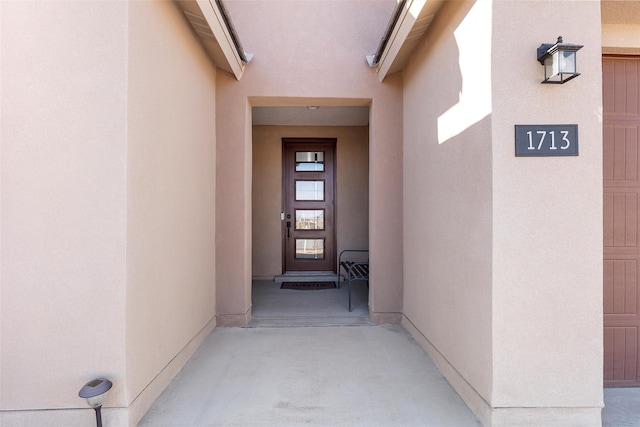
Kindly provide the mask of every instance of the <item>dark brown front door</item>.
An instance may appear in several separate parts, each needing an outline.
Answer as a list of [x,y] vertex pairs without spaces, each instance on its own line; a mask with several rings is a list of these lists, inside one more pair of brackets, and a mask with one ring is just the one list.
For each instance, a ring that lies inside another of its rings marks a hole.
[[283,138],[283,189],[284,213],[283,228],[284,272],[316,271],[335,272],[336,259],[335,232],[335,139],[303,139]]
[[640,386],[640,199],[640,58],[608,57],[603,59],[603,141],[604,223],[604,386]]

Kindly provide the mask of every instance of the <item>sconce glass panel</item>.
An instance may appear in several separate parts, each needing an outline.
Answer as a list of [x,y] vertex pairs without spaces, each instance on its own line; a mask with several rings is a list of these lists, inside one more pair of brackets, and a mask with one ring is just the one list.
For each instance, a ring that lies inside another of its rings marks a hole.
[[560,71],[563,73],[567,73],[576,74],[576,53],[573,51],[562,51],[560,57]]

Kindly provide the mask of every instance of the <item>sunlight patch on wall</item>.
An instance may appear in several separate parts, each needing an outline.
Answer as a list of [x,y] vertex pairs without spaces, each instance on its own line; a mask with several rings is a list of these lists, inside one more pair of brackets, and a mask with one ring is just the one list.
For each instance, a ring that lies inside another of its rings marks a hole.
[[459,69],[462,80],[462,86],[459,95],[459,101],[438,118],[438,141],[440,145],[449,140],[483,119],[491,113],[491,56],[490,52],[491,40],[491,33],[492,3],[487,1],[476,2],[463,21],[453,33],[459,50]]

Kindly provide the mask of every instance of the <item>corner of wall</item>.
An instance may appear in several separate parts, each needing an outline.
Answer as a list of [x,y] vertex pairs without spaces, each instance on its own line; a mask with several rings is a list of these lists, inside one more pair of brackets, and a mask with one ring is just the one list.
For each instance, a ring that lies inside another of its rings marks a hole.
[[244,314],[217,314],[217,326],[222,327],[244,327],[248,326],[252,318],[252,313],[251,308]]
[[370,312],[370,321],[374,324],[394,324],[401,323],[403,316],[403,314],[399,312],[388,312],[390,313],[382,312]]
[[460,396],[468,407],[481,422],[484,425],[491,425],[491,419],[492,409],[490,405],[465,379],[455,368],[421,332],[406,315],[402,317],[402,325],[425,351],[449,383]]
[[217,320],[214,316],[209,323],[170,361],[130,404],[127,409],[128,415],[128,422],[130,427],[135,427],[141,420],[157,398],[158,398],[171,382],[175,376],[179,373],[201,345],[209,334],[214,330],[217,325]]

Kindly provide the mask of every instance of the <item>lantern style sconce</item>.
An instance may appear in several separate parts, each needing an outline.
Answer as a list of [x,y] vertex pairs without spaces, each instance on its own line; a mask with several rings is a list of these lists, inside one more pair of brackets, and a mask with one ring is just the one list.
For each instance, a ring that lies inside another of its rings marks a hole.
[[556,44],[542,44],[537,50],[537,60],[543,65],[544,71],[544,80],[540,83],[553,84],[562,84],[580,75],[577,71],[576,62],[576,52],[584,46],[580,45],[563,43],[563,37],[558,37]]
[[104,378],[99,378],[90,381],[85,384],[79,392],[79,397],[84,398],[87,400],[88,405],[95,409],[96,417],[97,427],[102,427],[101,411],[101,407],[107,392],[111,389],[113,383],[109,380]]

